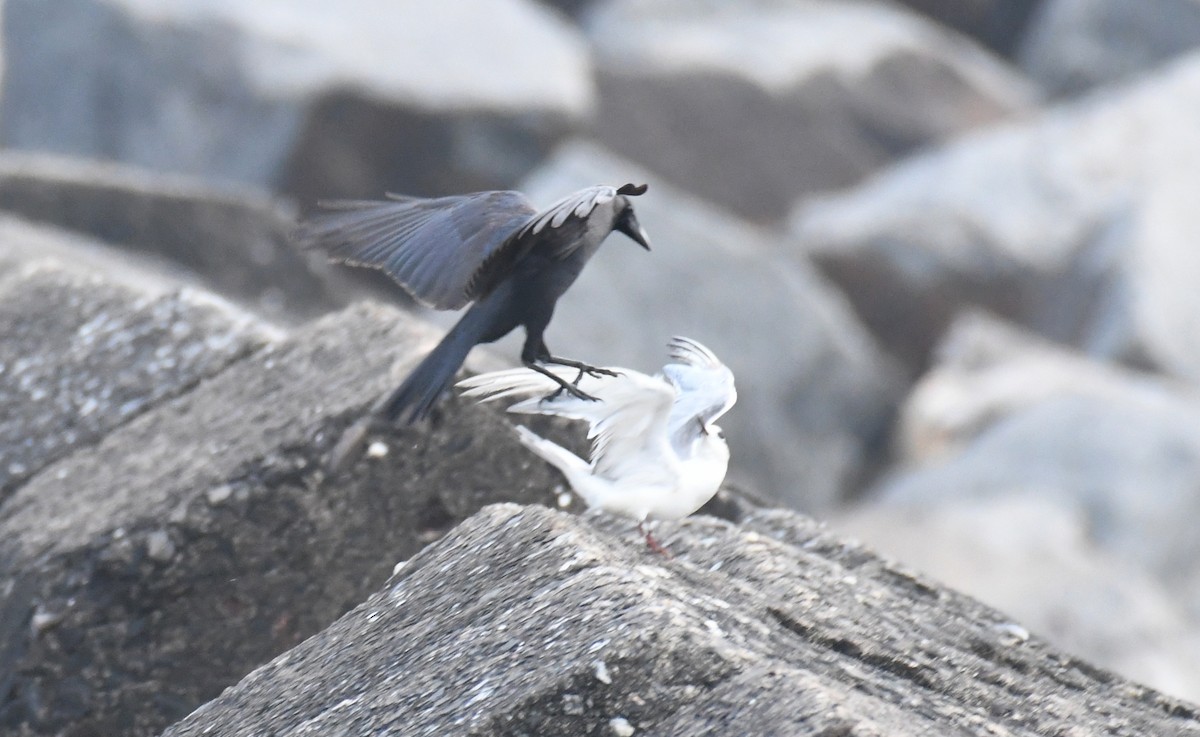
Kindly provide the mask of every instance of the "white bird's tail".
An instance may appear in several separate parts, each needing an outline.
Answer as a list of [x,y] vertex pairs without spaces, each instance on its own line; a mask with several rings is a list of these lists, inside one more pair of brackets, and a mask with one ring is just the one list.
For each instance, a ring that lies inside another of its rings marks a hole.
[[515,427],[519,441],[532,452],[561,471],[573,488],[578,490],[581,486],[576,482],[591,473],[591,468],[589,464],[571,452],[555,443],[539,436],[527,428],[519,425]]

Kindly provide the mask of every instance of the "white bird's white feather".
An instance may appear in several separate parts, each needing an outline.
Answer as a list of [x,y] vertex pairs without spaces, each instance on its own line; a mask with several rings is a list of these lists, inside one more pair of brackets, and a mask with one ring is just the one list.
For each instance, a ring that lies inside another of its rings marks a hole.
[[[551,378],[525,368],[483,374],[458,383],[465,396],[487,401],[528,397],[508,407],[510,412],[553,415],[588,423],[588,437],[594,442],[588,463],[561,447],[521,427],[517,435],[529,449],[559,469],[587,504],[642,519],[683,517],[695,511],[717,492],[727,470],[728,448],[715,421],[737,401],[731,372],[705,346],[685,338],[674,338],[670,344],[673,363],[664,366],[662,374],[651,376],[623,368],[609,368],[620,375],[614,377],[583,375],[578,387],[601,401],[579,399],[563,392],[549,399],[559,387]],[[569,382],[579,375],[577,369],[554,366],[546,368]]]

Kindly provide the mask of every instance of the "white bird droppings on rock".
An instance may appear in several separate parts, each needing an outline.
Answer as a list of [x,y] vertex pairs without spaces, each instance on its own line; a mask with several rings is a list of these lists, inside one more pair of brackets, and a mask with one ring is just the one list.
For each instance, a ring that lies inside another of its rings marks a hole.
[[389,452],[389,447],[383,441],[374,441],[369,444],[366,452],[367,458],[377,459],[386,457]]
[[609,727],[612,733],[618,737],[631,737],[636,731],[634,727],[630,724],[628,720],[622,717],[615,717],[609,721]]
[[161,562],[165,562],[170,560],[174,557],[176,549],[166,530],[157,530],[147,535],[147,555],[153,560]]
[[594,670],[595,676],[598,680],[607,685],[612,683],[612,678],[607,668],[605,661],[601,660],[594,661]]
[[1018,624],[1009,622],[994,625],[993,628],[1000,636],[1001,642],[1007,646],[1015,646],[1024,643],[1029,639],[1030,635],[1027,629]]
[[233,490],[228,484],[226,484],[210,489],[206,494],[206,498],[210,505],[218,505],[224,502],[230,498]]

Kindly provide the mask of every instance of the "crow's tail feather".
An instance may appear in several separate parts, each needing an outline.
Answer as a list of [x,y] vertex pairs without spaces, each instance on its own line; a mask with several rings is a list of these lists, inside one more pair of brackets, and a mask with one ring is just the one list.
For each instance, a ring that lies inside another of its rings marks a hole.
[[469,311],[410,374],[397,389],[376,405],[375,414],[391,422],[407,425],[425,418],[442,393],[447,389],[472,348],[479,340],[479,330]]

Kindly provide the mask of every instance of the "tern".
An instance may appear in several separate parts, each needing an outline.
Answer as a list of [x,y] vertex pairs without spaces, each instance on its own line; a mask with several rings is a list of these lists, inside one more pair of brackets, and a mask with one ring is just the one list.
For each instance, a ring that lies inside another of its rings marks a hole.
[[[671,361],[654,377],[625,368],[609,367],[610,374],[579,376],[580,388],[600,401],[587,401],[562,390],[560,384],[539,373],[520,368],[482,374],[457,383],[465,396],[485,402],[524,397],[507,409],[513,413],[553,415],[586,422],[592,446],[588,461],[523,426],[516,426],[519,441],[535,454],[558,469],[588,506],[634,518],[651,549],[666,554],[644,526],[648,519],[680,519],[695,512],[716,494],[728,470],[729,450],[722,430],[714,423],[734,405],[737,396],[732,372],[707,347],[689,338],[675,337],[669,343]],[[567,368],[554,368],[560,379],[570,374]]]

